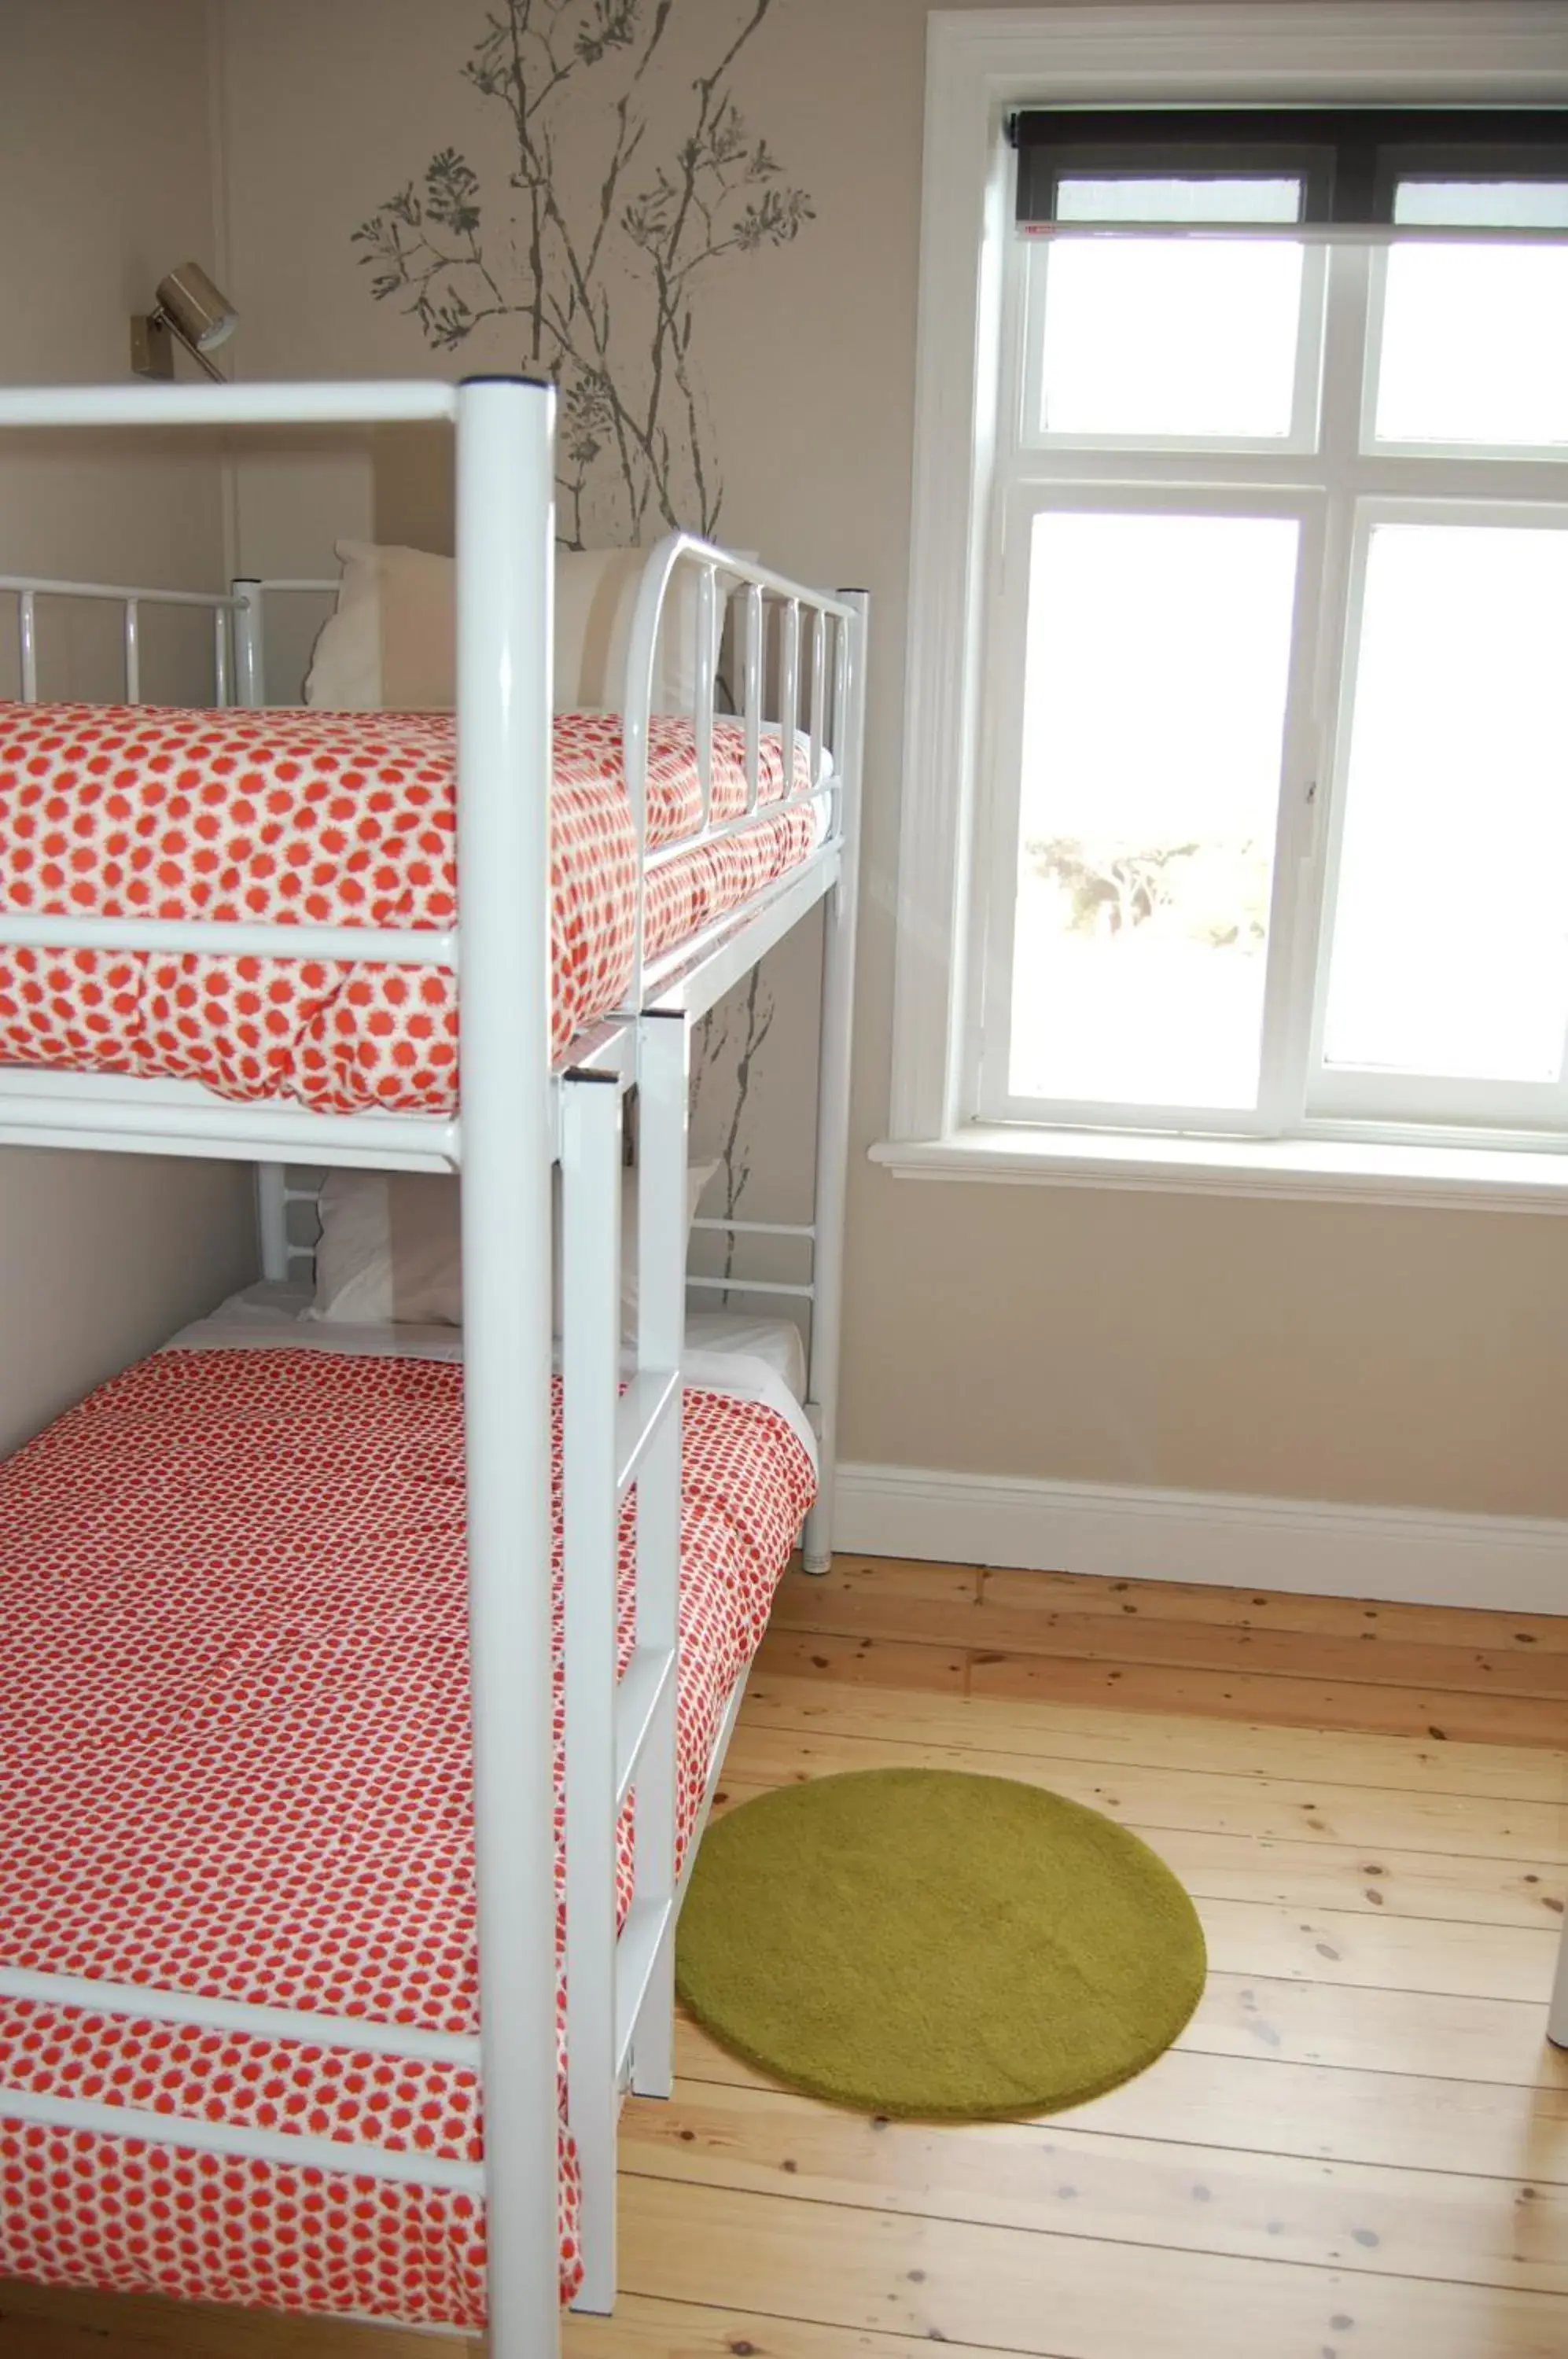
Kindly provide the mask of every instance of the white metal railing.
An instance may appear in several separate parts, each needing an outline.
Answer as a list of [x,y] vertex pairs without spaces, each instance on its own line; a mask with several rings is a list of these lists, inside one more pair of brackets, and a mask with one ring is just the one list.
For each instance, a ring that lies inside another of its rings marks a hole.
[[244,602],[235,595],[91,583],[33,576],[0,575],[0,596],[14,596],[16,603],[16,644],[21,701],[31,703],[39,701],[38,600],[117,604],[122,610],[121,636],[125,703],[141,702],[141,607],[149,606],[170,610],[206,610],[213,616],[214,703],[221,707],[229,704],[230,628]]
[[238,580],[226,593],[193,592],[146,586],[111,585],[23,575],[0,575],[0,597],[15,597],[18,677],[22,702],[39,701],[39,601],[118,604],[122,611],[121,631],[125,702],[142,702],[142,609],[207,610],[212,616],[212,703],[217,709],[265,705],[264,599],[274,593],[334,594],[339,585],[332,580],[301,577]]
[[[0,387],[0,431],[101,427],[157,429],[182,426],[195,429],[280,425],[363,425],[443,419],[456,424],[465,406],[473,414],[472,386],[438,381],[380,379],[206,385],[70,386]],[[515,379],[474,380],[509,384],[530,394],[545,390]]]
[[[754,561],[736,558],[693,535],[675,533],[649,555],[638,589],[629,636],[625,717],[626,771],[636,839],[638,893],[628,1007],[640,1010],[658,999],[666,982],[742,923],[791,880],[782,876],[739,911],[724,914],[672,950],[650,961],[647,947],[647,881],[661,869],[702,849],[782,823],[802,808],[821,810],[822,846],[835,846],[842,836],[842,771],[836,758],[831,775],[824,775],[831,674],[833,712],[846,721],[851,634],[858,625],[855,603],[810,588]],[[658,845],[648,844],[649,718],[661,622],[671,608],[671,586],[694,574],[696,669],[692,716],[701,806],[697,825]],[[713,812],[718,670],[725,614],[737,600],[740,605],[744,809],[716,821]],[[779,659],[778,690],[780,793],[764,801],[761,780],[768,615],[779,616]],[[800,726],[802,674],[800,658],[801,609],[811,613],[810,688],[805,731]],[[803,787],[796,779],[796,751],[803,737],[808,750],[808,776]]]

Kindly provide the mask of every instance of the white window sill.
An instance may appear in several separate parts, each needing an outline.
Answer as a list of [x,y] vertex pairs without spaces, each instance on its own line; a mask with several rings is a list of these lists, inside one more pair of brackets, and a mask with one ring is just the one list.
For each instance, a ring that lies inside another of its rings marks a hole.
[[1192,1137],[1040,1129],[975,1124],[938,1140],[881,1141],[870,1149],[870,1159],[901,1177],[1397,1205],[1568,1212],[1568,1152],[1459,1145]]

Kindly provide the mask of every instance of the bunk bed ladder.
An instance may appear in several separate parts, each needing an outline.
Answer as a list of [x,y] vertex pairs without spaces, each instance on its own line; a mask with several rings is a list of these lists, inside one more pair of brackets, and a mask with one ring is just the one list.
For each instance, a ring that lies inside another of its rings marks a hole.
[[628,2049],[624,2060],[631,2086],[640,2096],[669,2097],[673,2087],[674,1922],[676,1905],[676,1729],[682,1459],[681,1362],[684,1343],[690,1031],[683,1015],[648,1015],[640,1026],[637,1383],[664,1385],[666,1370],[673,1375],[672,1392],[652,1428],[637,1479],[637,1582],[638,1655],[647,1650],[670,1667],[655,1708],[640,1720],[624,1685],[617,1701],[626,1717],[626,1758],[641,1760],[637,1787],[637,1883],[639,1897],[658,1914],[660,1930],[640,1995],[627,2018]]
[[[637,1029],[639,1114],[638,1311],[634,1370],[621,1391],[620,1246],[623,1098],[630,1072],[575,1071],[562,1082],[562,1518],[565,1678],[568,2116],[582,2175],[581,2236],[585,2272],[576,2308],[608,2312],[615,2296],[616,2114],[628,2079],[645,2094],[670,2093],[672,2044],[678,1579],[681,1495],[681,1345],[684,1299],[686,1029],[683,1020],[648,1017]],[[636,1492],[637,1625],[626,1675],[616,1684],[618,1545],[621,1506]],[[618,1933],[614,1836],[623,1805],[636,1792],[634,1896]]]

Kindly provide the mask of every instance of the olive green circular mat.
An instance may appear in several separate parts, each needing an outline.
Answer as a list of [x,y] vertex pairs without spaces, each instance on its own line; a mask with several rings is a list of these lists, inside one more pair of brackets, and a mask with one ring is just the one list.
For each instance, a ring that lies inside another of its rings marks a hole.
[[736,1808],[705,1833],[679,1923],[677,1976],[681,1998],[712,2034],[747,2062],[806,2092],[873,2114],[980,2120],[1054,2111],[1105,2092],[1147,2068],[1180,2033],[1203,1993],[1207,1961],[1199,1920],[1183,1887],[1147,1846],[1103,1815],[1022,1782],[921,1769],[892,1769],[829,1777],[789,1786]]

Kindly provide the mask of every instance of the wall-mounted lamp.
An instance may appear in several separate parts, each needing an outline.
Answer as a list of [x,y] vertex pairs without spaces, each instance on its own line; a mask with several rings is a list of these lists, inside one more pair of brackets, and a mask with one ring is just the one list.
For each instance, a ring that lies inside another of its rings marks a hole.
[[208,355],[229,340],[238,323],[238,315],[228,299],[198,266],[188,262],[164,277],[156,288],[155,308],[148,315],[133,315],[131,321],[131,364],[134,374],[166,381],[174,375],[174,342],[183,346],[211,379],[223,383],[223,375]]

